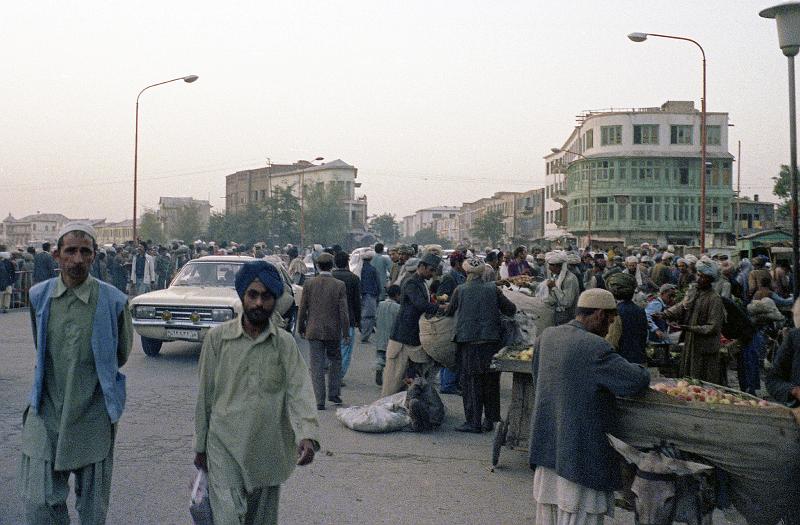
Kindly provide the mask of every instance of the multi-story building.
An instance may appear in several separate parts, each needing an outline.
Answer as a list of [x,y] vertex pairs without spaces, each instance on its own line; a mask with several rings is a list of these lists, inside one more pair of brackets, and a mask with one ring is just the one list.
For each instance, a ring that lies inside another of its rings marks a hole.
[[[659,107],[585,112],[559,152],[545,156],[548,200],[546,232],[562,228],[578,237],[579,245],[584,246],[590,234],[594,244],[605,242],[635,244],[646,242],[699,245],[701,149],[700,130],[701,115],[691,101],[669,101]],[[727,151],[728,133],[728,113],[707,113],[706,218],[706,246],[728,245],[733,241],[732,190],[732,155]]]
[[97,235],[97,244],[101,246],[108,244],[123,244],[133,238],[133,222],[130,218],[119,222],[104,222],[99,224],[95,227]]
[[63,225],[70,221],[65,215],[54,213],[38,213],[15,219],[10,213],[0,224],[0,238],[10,246],[25,246],[56,241],[57,234]]
[[732,214],[735,222],[734,233],[739,237],[769,229],[773,229],[779,226],[776,216],[776,204],[759,200],[759,195],[754,195],[752,199],[747,197],[735,198],[732,203]]
[[506,246],[521,242],[529,244],[544,237],[544,189],[535,189],[524,192],[499,192],[488,198],[484,198],[470,203],[464,203],[458,216],[459,220],[459,231],[458,239],[472,243],[479,241],[471,233],[475,220],[490,212],[499,212],[502,216],[502,221],[505,233],[502,243]]
[[179,221],[180,213],[187,208],[193,208],[197,211],[200,229],[204,231],[208,228],[212,206],[208,200],[198,200],[191,197],[160,197],[159,204],[156,214],[161,224],[163,231],[169,236],[171,231],[175,231],[175,227]]
[[439,206],[418,210],[413,214],[404,217],[400,225],[401,233],[401,237],[413,237],[418,231],[428,228],[435,228],[435,221],[442,219],[455,219],[460,209],[458,206]]
[[271,197],[274,188],[278,187],[291,188],[294,195],[300,199],[304,198],[299,188],[313,189],[320,188],[330,192],[337,188],[342,194],[341,205],[347,212],[351,233],[364,233],[367,227],[367,196],[356,196],[355,191],[362,184],[356,181],[358,169],[337,158],[336,160],[318,165],[305,161],[300,161],[289,165],[271,164],[266,167],[242,171],[226,176],[226,213],[236,213],[245,209],[248,205],[260,203]]

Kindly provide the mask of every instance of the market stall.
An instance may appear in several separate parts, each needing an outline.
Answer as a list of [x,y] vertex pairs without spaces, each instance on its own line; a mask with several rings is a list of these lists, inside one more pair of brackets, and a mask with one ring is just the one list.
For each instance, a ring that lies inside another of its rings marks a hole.
[[[615,436],[636,447],[648,448],[663,442],[672,444],[680,450],[703,458],[705,462],[726,472],[729,476],[732,503],[752,525],[774,525],[784,516],[800,516],[800,411],[769,403],[760,402],[755,398],[734,390],[704,383],[703,392],[695,393],[677,397],[651,389],[643,397],[618,399],[618,423]],[[721,393],[708,396],[708,390]]]
[[505,348],[496,355],[491,368],[500,372],[507,372],[512,374],[512,388],[511,401],[505,418],[498,424],[492,446],[492,468],[497,466],[502,447],[506,445],[509,449],[528,446],[530,419],[534,396],[531,365],[532,347],[523,347],[519,348]]

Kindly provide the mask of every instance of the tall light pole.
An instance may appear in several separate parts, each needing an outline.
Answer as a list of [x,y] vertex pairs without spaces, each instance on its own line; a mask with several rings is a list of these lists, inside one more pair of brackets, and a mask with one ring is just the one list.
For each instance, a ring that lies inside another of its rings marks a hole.
[[678,36],[652,33],[633,32],[627,36],[632,42],[643,42],[650,36],[691,42],[699,48],[702,56],[702,87],[701,110],[701,158],[700,181],[700,253],[705,253],[706,206],[706,177],[707,173],[706,154],[707,139],[706,134],[706,58],[704,50],[698,42],[690,38]]
[[788,61],[790,140],[791,213],[793,240],[792,247],[793,295],[796,299],[800,290],[800,227],[798,223],[798,188],[797,155],[796,109],[795,92],[795,75],[794,58],[800,50],[800,2],[794,2],[779,5],[763,10],[758,14],[762,17],[775,19],[777,23],[779,42],[779,46]]
[[187,83],[191,83],[200,78],[196,75],[188,75],[150,85],[142,89],[137,96],[136,101],[135,128],[135,141],[134,164],[133,208],[133,240],[135,245],[137,238],[137,189],[138,167],[138,138],[139,116],[139,100],[143,92],[150,88],[161,85],[181,80]]
[[[305,250],[305,224],[304,201],[305,189],[304,176],[306,167],[304,166],[301,171],[300,176],[300,214],[301,212],[300,221],[300,242],[301,250]],[[325,159],[322,157],[316,157],[313,161],[321,161]]]
[[[587,215],[588,219],[587,228],[587,243],[591,251],[592,227],[592,210],[593,212],[591,191],[592,189],[592,181],[591,170],[589,170],[587,194],[588,200],[588,204]],[[584,160],[589,160],[583,155],[573,151],[561,148],[551,148],[551,152],[556,153],[570,153]]]

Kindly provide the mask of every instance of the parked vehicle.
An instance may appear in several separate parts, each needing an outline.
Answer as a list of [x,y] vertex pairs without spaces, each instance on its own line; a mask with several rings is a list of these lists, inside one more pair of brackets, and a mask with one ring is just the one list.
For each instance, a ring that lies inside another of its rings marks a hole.
[[[242,305],[235,289],[235,276],[244,264],[255,259],[251,257],[235,256],[206,256],[187,262],[173,279],[168,288],[140,295],[131,300],[131,305],[134,329],[140,335],[143,349],[148,356],[158,355],[164,342],[177,341],[201,342],[210,329],[238,316],[242,311]],[[277,301],[276,310],[282,315],[289,315],[294,303],[294,288],[283,265],[275,264],[284,279],[284,295]]]

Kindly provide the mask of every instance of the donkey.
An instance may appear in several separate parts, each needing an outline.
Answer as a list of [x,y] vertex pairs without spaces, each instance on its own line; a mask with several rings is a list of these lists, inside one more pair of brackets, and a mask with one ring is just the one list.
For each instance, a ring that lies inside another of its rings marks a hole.
[[649,452],[642,452],[609,434],[609,441],[625,460],[637,467],[631,490],[635,496],[635,524],[640,525],[669,525],[675,522],[693,525],[711,525],[714,505],[714,491],[708,475],[714,470],[712,466],[677,458],[680,454],[672,447],[661,447]]

